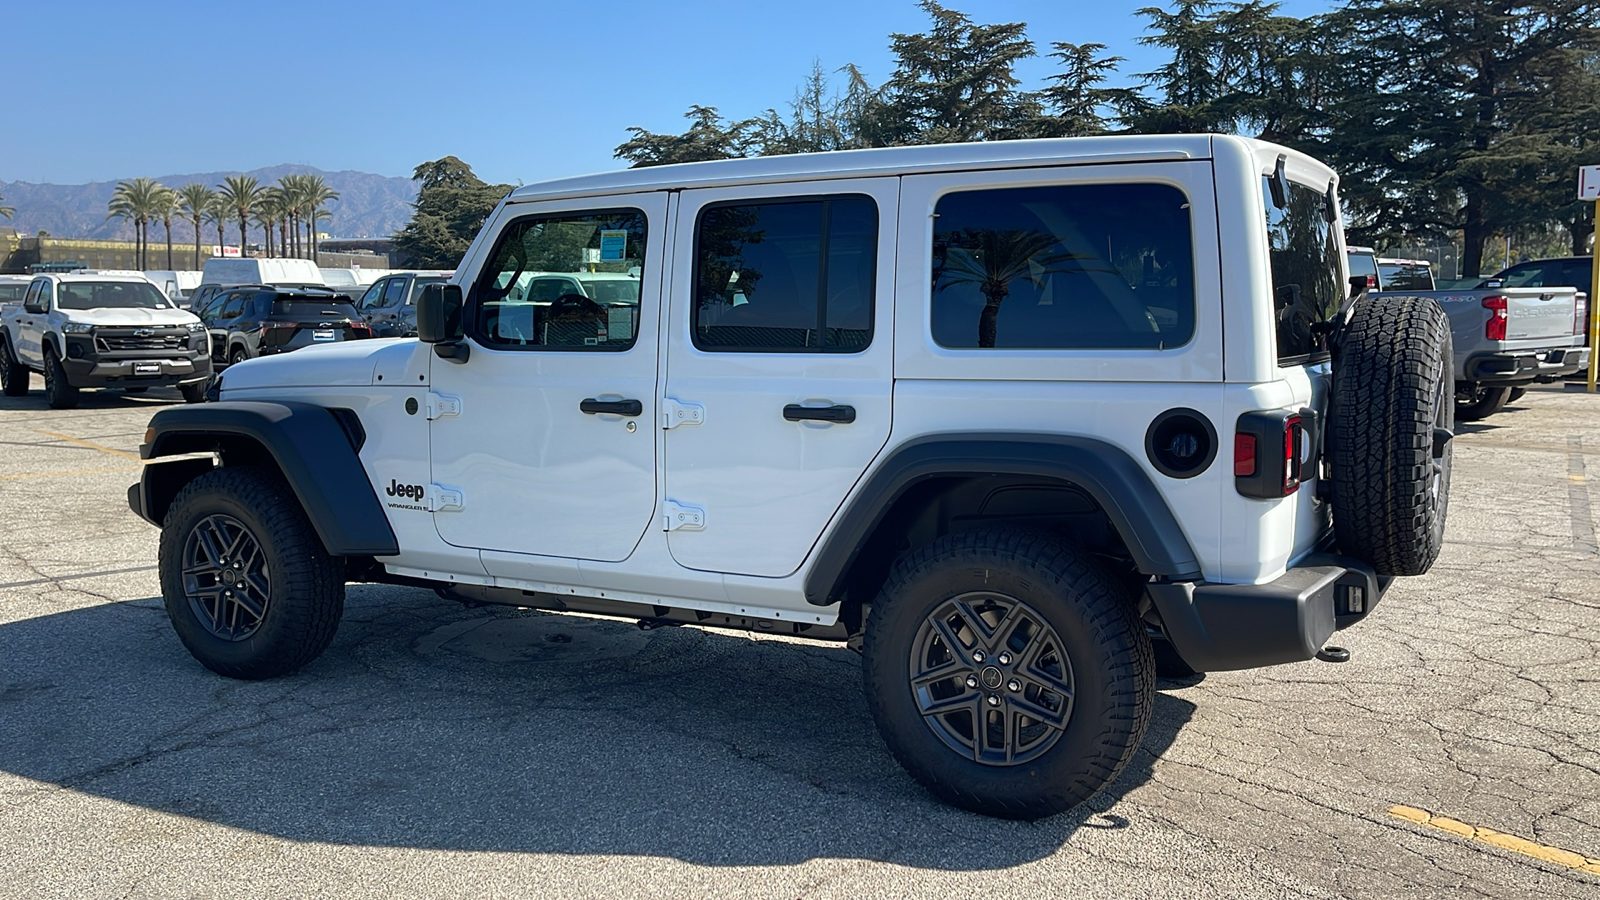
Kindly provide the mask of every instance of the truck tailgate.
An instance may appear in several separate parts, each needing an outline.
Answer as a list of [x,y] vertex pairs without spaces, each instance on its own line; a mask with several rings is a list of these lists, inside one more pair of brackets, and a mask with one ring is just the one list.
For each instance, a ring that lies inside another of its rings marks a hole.
[[1575,291],[1569,288],[1502,289],[1499,293],[1507,298],[1506,341],[1568,336],[1574,333]]

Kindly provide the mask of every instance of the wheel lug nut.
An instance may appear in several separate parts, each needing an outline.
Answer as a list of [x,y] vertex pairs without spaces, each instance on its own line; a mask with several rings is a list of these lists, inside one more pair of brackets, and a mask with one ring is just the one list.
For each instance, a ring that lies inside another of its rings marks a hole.
[[978,678],[974,675],[968,675],[965,684],[970,688],[975,688],[978,684]]
[[980,663],[984,662],[987,657],[985,651],[979,650],[974,652],[973,657],[974,661]]
[[998,658],[998,662],[1002,665],[1009,665],[1012,660],[1010,654],[1002,651]]
[[989,695],[987,698],[988,705],[992,707],[1000,705],[1000,698],[995,695]]
[[1020,691],[1021,687],[1020,683],[1017,679],[1012,679],[1006,684],[1009,691],[1016,692]]

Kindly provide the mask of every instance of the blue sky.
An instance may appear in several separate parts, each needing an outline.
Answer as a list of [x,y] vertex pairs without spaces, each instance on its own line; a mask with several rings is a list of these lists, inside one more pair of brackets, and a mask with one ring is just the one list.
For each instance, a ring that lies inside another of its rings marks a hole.
[[[267,4],[54,0],[10,4],[5,15],[9,116],[0,138],[0,180],[65,183],[260,167],[283,162],[406,176],[422,161],[454,153],[489,181],[526,182],[619,167],[611,152],[633,124],[657,131],[681,131],[683,110],[697,102],[741,118],[786,103],[816,58],[829,70],[853,61],[877,84],[892,70],[888,33],[925,31],[928,21],[912,0],[700,0],[694,4],[629,0],[420,3],[271,2]],[[1035,44],[1100,42],[1127,58],[1124,73],[1148,71],[1164,60],[1137,42],[1145,22],[1135,11],[1156,0],[949,0],[981,22],[1026,21]],[[1032,59],[1020,69],[1028,88],[1039,86],[1051,70],[1048,59]],[[1327,0],[1283,0],[1282,12],[1307,16],[1331,7]]]

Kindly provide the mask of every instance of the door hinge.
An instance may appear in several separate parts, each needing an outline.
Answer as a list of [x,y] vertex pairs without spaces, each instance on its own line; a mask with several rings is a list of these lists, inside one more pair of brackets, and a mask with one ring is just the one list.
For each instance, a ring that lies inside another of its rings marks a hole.
[[664,530],[669,532],[679,530],[703,530],[705,526],[705,510],[681,505],[669,500],[664,502]]
[[429,421],[444,417],[455,417],[461,415],[462,403],[461,398],[429,391],[426,402],[426,416]]
[[663,429],[669,429],[682,425],[702,425],[705,420],[705,408],[699,404],[683,403],[667,397],[662,404],[663,416]]
[[461,510],[464,506],[464,497],[461,491],[436,484],[429,484],[426,508],[431,512],[437,512],[453,510]]

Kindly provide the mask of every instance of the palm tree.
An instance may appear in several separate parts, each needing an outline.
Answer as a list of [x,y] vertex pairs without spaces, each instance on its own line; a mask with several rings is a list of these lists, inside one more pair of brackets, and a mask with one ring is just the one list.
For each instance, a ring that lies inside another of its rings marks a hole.
[[142,177],[118,183],[108,207],[108,218],[118,217],[128,219],[134,223],[136,243],[136,266],[141,269],[146,267],[146,254],[148,223],[154,217],[160,217],[164,194],[170,193],[170,189],[149,178]]
[[972,229],[957,233],[947,253],[946,262],[939,270],[936,280],[939,289],[965,283],[977,285],[986,302],[979,319],[978,348],[994,348],[997,337],[997,319],[1000,306],[1009,294],[1010,284],[1019,278],[1055,271],[1063,263],[1075,258],[1073,254],[1049,252],[1058,240],[1053,234],[1027,230]]
[[327,220],[332,216],[328,211],[321,209],[322,205],[330,201],[339,199],[339,192],[331,188],[320,175],[306,174],[305,179],[305,193],[309,208],[309,217],[310,254],[313,261],[317,259],[318,248],[317,223],[319,219]]
[[177,191],[163,185],[160,191],[156,192],[152,198],[152,216],[161,220],[164,226],[166,242],[166,267],[169,271],[173,268],[172,253],[172,238],[171,227],[174,216],[178,214],[179,197]]
[[[15,211],[16,210],[12,207],[0,205],[0,216],[9,219],[13,218]],[[3,197],[0,197],[0,201],[3,201]]]
[[200,262],[202,219],[214,202],[216,193],[202,183],[191,183],[185,185],[177,191],[184,214],[193,222],[195,238],[194,259],[194,269],[198,270],[202,267]]
[[218,239],[217,252],[218,256],[223,255],[225,246],[224,225],[229,219],[231,212],[225,199],[220,194],[213,192],[212,200],[205,210],[204,214],[207,222],[214,224],[217,230]]
[[[275,186],[263,189],[255,209],[254,220],[264,233],[265,239],[265,251],[268,257],[274,257],[273,231],[283,212],[283,198],[281,189]],[[281,246],[277,252],[283,252]]]
[[231,214],[236,212],[239,228],[241,244],[240,250],[241,256],[246,255],[248,221],[252,208],[260,199],[261,188],[258,180],[252,176],[226,176],[223,184],[218,186],[219,192]]
[[298,173],[291,173],[280,178],[279,184],[284,193],[290,227],[292,254],[299,258],[302,249],[300,226],[309,198],[309,187],[306,174]]

